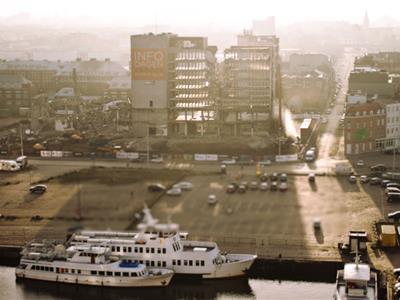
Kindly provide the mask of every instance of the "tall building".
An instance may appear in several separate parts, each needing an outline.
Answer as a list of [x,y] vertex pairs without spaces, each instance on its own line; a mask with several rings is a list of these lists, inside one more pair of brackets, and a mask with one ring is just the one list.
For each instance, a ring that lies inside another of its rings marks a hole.
[[136,135],[143,136],[147,134],[154,135],[184,136],[195,135],[203,135],[216,130],[209,124],[215,121],[215,60],[216,47],[208,46],[207,38],[201,37],[181,37],[170,32],[156,35],[152,34],[131,36],[131,60],[132,82],[133,112],[133,119]]
[[220,121],[223,125],[221,127],[223,135],[265,135],[269,133],[271,124],[274,117],[274,109],[277,90],[277,81],[279,74],[279,39],[274,36],[258,36],[254,35],[250,32],[244,32],[244,34],[238,36],[238,46],[233,46],[225,50],[224,55],[225,59],[224,64],[224,90],[225,94],[221,102]]
[[28,115],[30,111],[32,98],[31,97],[32,83],[25,78],[19,75],[0,75],[0,117],[23,116]]

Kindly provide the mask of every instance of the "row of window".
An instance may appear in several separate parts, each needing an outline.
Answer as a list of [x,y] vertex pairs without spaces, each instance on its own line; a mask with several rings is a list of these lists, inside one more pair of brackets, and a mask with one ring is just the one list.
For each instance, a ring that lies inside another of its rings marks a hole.
[[181,262],[183,266],[194,266],[192,265],[199,266],[205,266],[205,261],[203,260],[177,260],[173,259],[172,261],[172,265],[175,266],[175,265],[180,266],[181,266]]
[[166,262],[164,261],[156,261],[142,260],[137,261],[141,264],[145,264],[148,267],[166,267]]
[[143,271],[135,272],[120,272],[102,271],[93,271],[92,269],[91,274],[92,275],[99,276],[103,276],[124,277],[135,277],[144,276],[144,272]]
[[[143,276],[145,275],[143,271],[133,272],[121,272],[101,271],[92,270],[90,271],[91,275],[104,276],[114,276],[133,277]],[[79,269],[59,268],[55,268],[46,266],[32,265],[31,268],[32,270],[41,271],[52,272],[70,274],[81,274],[81,270]]]
[[138,253],[145,253],[149,253],[156,254],[154,253],[161,254],[166,254],[166,248],[162,248],[144,247],[138,247],[122,246],[124,247],[118,246],[112,246],[111,249],[112,252],[116,252],[133,253],[131,252]]

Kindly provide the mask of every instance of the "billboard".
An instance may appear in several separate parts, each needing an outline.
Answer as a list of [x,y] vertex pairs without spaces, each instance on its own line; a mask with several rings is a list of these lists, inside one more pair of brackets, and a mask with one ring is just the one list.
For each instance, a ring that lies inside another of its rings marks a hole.
[[132,78],[135,80],[161,80],[165,79],[165,70],[166,60],[165,53],[163,49],[146,48],[133,48],[131,60],[132,64]]

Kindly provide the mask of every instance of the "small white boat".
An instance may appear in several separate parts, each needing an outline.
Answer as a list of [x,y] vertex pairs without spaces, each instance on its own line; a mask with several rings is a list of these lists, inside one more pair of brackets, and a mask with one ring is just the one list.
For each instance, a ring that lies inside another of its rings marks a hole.
[[360,263],[358,261],[358,257],[356,254],[356,263],[346,263],[343,270],[338,270],[337,274],[336,283],[336,290],[334,296],[334,300],[377,300],[378,298],[377,294],[378,290],[377,283],[377,273],[370,270],[370,266],[368,264]]
[[47,243],[42,244],[34,243],[27,246],[23,251],[19,266],[16,267],[15,272],[17,278],[22,279],[29,279],[86,285],[120,287],[144,287],[167,286],[172,278],[174,271],[164,268],[148,268],[144,265],[139,263],[126,260],[111,261],[111,252],[108,247],[84,245],[72,246],[65,250],[64,246]]

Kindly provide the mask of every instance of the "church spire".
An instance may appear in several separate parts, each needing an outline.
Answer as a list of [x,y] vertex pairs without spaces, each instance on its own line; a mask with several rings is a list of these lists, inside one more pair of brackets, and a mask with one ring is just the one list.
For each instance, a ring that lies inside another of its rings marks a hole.
[[366,11],[365,14],[363,22],[363,26],[365,29],[369,28],[370,24],[369,20],[368,11]]

